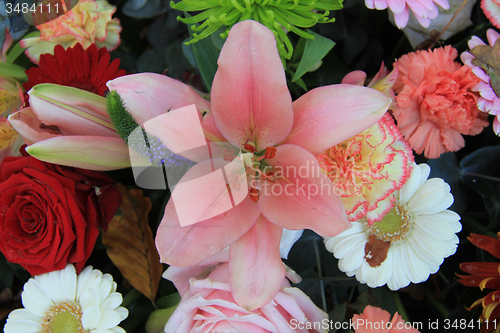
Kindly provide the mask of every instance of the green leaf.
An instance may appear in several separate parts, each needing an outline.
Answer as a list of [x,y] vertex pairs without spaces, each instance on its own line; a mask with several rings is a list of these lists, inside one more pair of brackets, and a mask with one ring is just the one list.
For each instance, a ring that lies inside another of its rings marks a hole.
[[496,229],[500,221],[500,166],[498,162],[500,159],[500,146],[492,146],[479,149],[465,157],[460,163],[462,179],[466,185],[478,192],[482,196],[484,205],[490,217],[489,229]]
[[436,159],[431,159],[426,162],[431,168],[430,178],[441,178],[450,185],[452,194],[454,197],[454,202],[450,209],[461,215],[465,213],[468,205],[467,192],[462,181],[461,169],[459,168],[455,153],[450,152],[441,155]]
[[[211,38],[205,38],[203,39],[191,44],[191,46],[195,60],[204,84],[208,91],[210,91],[214,77],[218,67],[217,62],[219,55],[220,51],[213,42]],[[193,38],[192,25],[190,25],[189,28],[190,37]],[[190,17],[189,13],[185,13],[186,17]]]
[[[25,50],[25,48],[23,48],[19,45],[18,41],[11,49],[8,53],[6,62],[9,63],[13,63]],[[23,39],[26,38],[36,37],[40,36],[40,31],[36,31],[25,35]]]
[[[337,323],[341,323],[344,321],[346,312],[346,307],[347,303],[345,302],[340,305],[335,307],[334,310],[329,313],[329,318],[330,322]],[[330,329],[329,333],[334,333],[339,329],[334,326]]]
[[161,309],[152,312],[146,324],[146,329],[147,333],[158,333],[163,331],[166,324],[169,319],[177,307],[181,299],[179,293],[175,293],[161,298],[157,301],[157,306]]
[[159,298],[156,303],[157,307],[160,309],[167,309],[173,307],[177,307],[181,299],[179,293],[174,293],[167,296]]
[[11,77],[20,80],[27,80],[27,76],[25,73],[25,69],[22,67],[18,65],[10,63],[4,63],[0,62],[0,75]]
[[304,52],[300,62],[293,78],[292,82],[299,80],[306,72],[312,68],[322,59],[326,56],[330,50],[334,47],[335,43],[331,40],[320,35],[310,30],[307,31],[314,36],[313,40],[308,39],[305,44]]

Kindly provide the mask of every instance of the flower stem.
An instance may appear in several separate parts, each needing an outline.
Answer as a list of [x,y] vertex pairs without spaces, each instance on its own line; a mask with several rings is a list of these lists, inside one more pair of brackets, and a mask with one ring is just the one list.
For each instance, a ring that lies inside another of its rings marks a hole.
[[326,300],[325,296],[324,287],[324,283],[322,279],[322,274],[320,258],[319,250],[317,245],[317,241],[313,239],[313,245],[316,258],[318,271],[318,275],[320,280],[320,293],[321,293],[323,312],[327,312]]
[[409,322],[409,318],[403,305],[398,293],[397,292],[393,292],[393,298],[397,309],[403,320],[405,320],[405,322]]
[[456,17],[460,12],[468,1],[469,0],[464,0],[462,4],[459,8],[455,13],[448,23],[443,29],[440,33],[436,38],[436,41],[439,41],[440,38],[447,30]]
[[122,306],[127,308],[132,304],[138,299],[142,296],[142,293],[138,291],[138,290],[134,288],[125,296],[121,305]]

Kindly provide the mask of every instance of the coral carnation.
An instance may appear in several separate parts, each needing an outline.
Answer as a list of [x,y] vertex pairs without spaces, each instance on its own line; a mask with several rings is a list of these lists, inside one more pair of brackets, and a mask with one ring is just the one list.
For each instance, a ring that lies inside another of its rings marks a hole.
[[54,55],[50,54],[41,54],[39,67],[32,67],[26,71],[29,81],[24,83],[23,86],[26,91],[30,90],[33,86],[42,83],[55,83],[60,85],[71,86],[95,93],[103,96],[107,90],[106,83],[111,80],[126,74],[125,70],[119,70],[120,60],[116,59],[110,63],[110,56],[108,52],[104,47],[98,50],[97,45],[93,44],[85,51],[80,43],[71,48],[65,49],[60,45],[56,45],[54,49]]
[[394,86],[394,90],[398,95],[396,99],[397,106],[393,111],[394,116],[401,131],[412,147],[419,154],[423,153],[427,158],[438,158],[443,152],[456,151],[466,145],[461,134],[472,135],[479,134],[487,124],[486,115],[480,112],[476,105],[479,95],[470,90],[480,82],[467,66],[462,66],[453,60],[457,57],[457,50],[450,46],[446,46],[432,51],[419,51],[407,54],[398,59],[399,75]]
[[[105,47],[110,51],[114,50],[120,43],[120,39],[119,34],[121,31],[120,21],[116,18],[112,19],[112,15],[116,11],[116,7],[111,5],[105,0],[80,0],[73,8],[72,10],[57,18],[37,26],[41,34],[39,37],[31,37],[23,39],[20,43],[21,46],[27,48],[26,54],[35,64],[39,63],[40,54],[48,53],[53,54],[55,45],[59,44],[66,48],[75,46],[78,43],[82,44],[85,49],[94,43],[100,48]],[[36,14],[33,21],[37,22]]]
[[355,221],[366,216],[369,224],[381,220],[385,214],[393,207],[395,199],[390,194],[401,188],[411,172],[411,166],[408,164],[413,162],[413,156],[411,148],[402,136],[390,115],[386,114],[379,122],[356,136],[337,145],[317,156],[321,166],[332,180],[341,197],[350,221]]
[[352,322],[356,323],[355,325],[355,333],[388,333],[392,332],[405,333],[419,333],[417,329],[413,328],[411,324],[404,321],[397,311],[392,320],[389,312],[379,308],[371,306],[366,306],[362,314],[353,316]]

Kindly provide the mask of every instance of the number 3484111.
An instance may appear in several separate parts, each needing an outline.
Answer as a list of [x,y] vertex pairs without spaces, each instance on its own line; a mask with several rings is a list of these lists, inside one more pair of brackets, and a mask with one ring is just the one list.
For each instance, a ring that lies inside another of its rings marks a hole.
[[11,3],[6,3],[6,14],[16,13],[20,14],[21,13],[25,14],[29,12],[34,13],[38,12],[39,13],[59,13],[59,3],[51,4],[52,3],[44,4],[40,3],[37,5],[32,3],[31,7],[28,3],[19,3],[15,4],[15,6]]

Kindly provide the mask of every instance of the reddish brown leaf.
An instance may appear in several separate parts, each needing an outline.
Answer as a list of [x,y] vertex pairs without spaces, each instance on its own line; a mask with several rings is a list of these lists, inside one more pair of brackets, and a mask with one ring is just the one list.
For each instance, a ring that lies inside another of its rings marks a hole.
[[387,254],[391,243],[377,239],[375,235],[370,235],[367,243],[365,246],[365,258],[368,264],[372,267],[377,267],[387,258]]
[[148,198],[143,196],[142,190],[133,190],[127,191],[126,187],[122,185],[116,186],[122,194],[123,200],[121,208],[122,216],[115,216],[109,224],[109,230],[103,234],[102,241],[107,248],[107,253],[112,262],[116,265],[125,278],[129,281],[131,285],[153,301],[154,301],[163,269],[162,265],[159,261],[159,257],[148,221],[147,216],[152,206],[151,202]]
[[483,69],[490,77],[490,82],[491,86],[497,95],[500,96],[500,60],[498,56],[500,53],[500,40],[497,40],[493,47],[486,45],[481,45],[475,46],[470,52],[477,58],[472,60],[473,64]]

